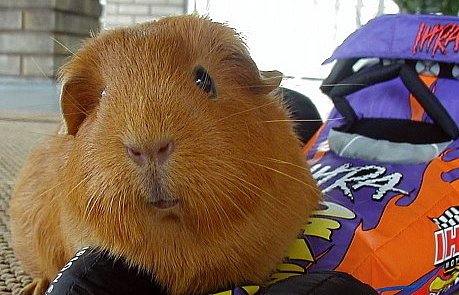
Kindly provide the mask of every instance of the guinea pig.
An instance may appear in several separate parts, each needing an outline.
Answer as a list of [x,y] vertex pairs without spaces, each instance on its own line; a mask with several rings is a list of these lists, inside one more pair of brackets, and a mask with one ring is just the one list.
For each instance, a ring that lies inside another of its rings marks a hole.
[[19,176],[11,202],[11,226],[14,251],[25,269],[35,280],[24,289],[24,294],[43,294],[49,283],[76,251],[85,246],[101,249],[126,260],[130,266],[146,271],[172,294],[206,294],[229,286],[247,283],[263,284],[277,263],[281,262],[286,250],[317,203],[320,195],[308,169],[286,107],[274,93],[281,79],[272,75],[261,75],[240,36],[231,28],[198,16],[168,17],[154,22],[106,31],[86,41],[62,69],[61,107],[64,122],[60,132],[46,139],[32,151]]

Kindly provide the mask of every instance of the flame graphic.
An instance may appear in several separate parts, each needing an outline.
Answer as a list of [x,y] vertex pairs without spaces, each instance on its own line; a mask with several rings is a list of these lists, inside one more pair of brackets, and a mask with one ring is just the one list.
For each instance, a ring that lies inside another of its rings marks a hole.
[[[430,219],[442,214],[446,208],[457,205],[458,201],[459,181],[456,180],[450,183],[442,180],[442,174],[446,171],[452,171],[459,166],[459,158],[446,161],[442,158],[450,151],[448,151],[431,162],[426,168],[418,195],[409,207],[395,205],[402,195],[394,197],[387,205],[377,227],[371,230],[364,231],[361,225],[355,232],[354,238],[350,245],[348,252],[337,269],[349,273],[376,288],[381,288],[391,286],[408,286],[434,268],[435,245],[433,232],[439,228]],[[399,291],[383,292],[387,295],[394,294]]]

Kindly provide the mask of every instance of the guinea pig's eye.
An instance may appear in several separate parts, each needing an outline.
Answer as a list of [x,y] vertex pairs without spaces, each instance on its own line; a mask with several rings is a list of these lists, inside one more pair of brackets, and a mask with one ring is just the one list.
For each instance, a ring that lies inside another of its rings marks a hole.
[[216,96],[216,92],[213,81],[209,74],[208,73],[203,67],[199,66],[197,67],[196,67],[194,71],[195,75],[194,80],[196,85],[205,91],[208,95],[208,96],[212,98]]
[[103,88],[101,92],[101,96],[104,97],[107,95],[107,89],[105,88]]

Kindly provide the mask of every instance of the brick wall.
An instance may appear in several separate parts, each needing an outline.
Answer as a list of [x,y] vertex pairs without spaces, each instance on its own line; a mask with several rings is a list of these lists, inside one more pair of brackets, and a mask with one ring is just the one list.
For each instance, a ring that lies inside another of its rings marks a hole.
[[159,17],[171,15],[178,15],[186,13],[187,5],[187,0],[106,0],[106,3],[102,19],[103,25],[106,28],[117,26],[125,26],[130,24],[143,22],[159,18]]
[[0,0],[0,76],[51,78],[55,77],[57,70],[71,53],[65,47],[74,52],[84,39],[88,37],[91,31],[98,32],[100,27],[99,18],[102,8],[98,0]]
[[[100,28],[99,16],[101,15],[103,7],[98,0],[0,0],[0,77],[39,78],[53,79],[56,75],[57,70],[71,53],[66,48],[76,52],[82,40],[88,37],[91,31],[98,32]],[[122,26],[156,19],[162,16],[184,14],[187,9],[187,0],[101,0],[106,4],[103,10],[102,19],[103,27]]]

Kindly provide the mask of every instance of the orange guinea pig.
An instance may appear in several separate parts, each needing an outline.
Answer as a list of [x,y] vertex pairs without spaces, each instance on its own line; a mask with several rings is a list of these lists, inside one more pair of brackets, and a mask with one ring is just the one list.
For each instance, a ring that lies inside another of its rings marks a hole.
[[200,294],[243,283],[262,283],[281,260],[288,245],[294,240],[306,218],[318,203],[319,192],[309,172],[287,112],[280,99],[272,94],[280,82],[280,78],[261,76],[242,41],[232,28],[195,16],[168,17],[155,22],[107,31],[87,41],[63,68],[61,103],[64,124],[60,133],[47,139],[31,153],[19,177],[11,202],[11,226],[14,250],[24,267],[36,280],[24,290],[29,294],[44,293],[48,284],[77,250],[84,246],[94,247],[124,258],[132,265],[150,271],[156,280],[173,294]]

